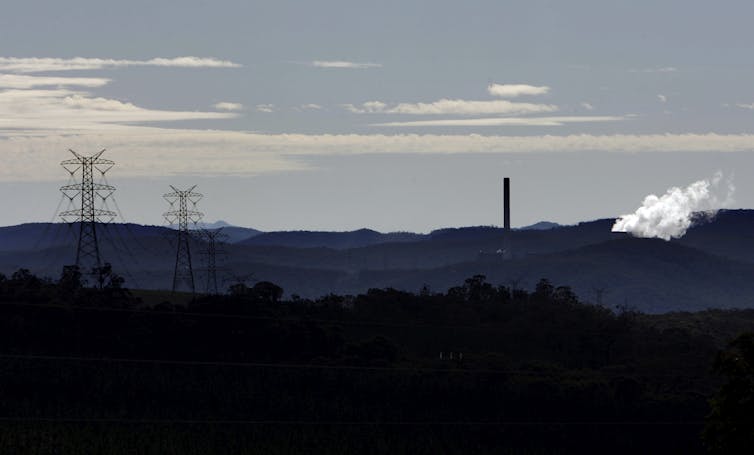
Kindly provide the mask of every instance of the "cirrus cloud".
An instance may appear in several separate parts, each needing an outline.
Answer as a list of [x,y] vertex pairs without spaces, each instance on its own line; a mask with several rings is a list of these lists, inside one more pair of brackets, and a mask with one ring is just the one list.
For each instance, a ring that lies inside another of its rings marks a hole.
[[366,114],[397,114],[420,115],[487,115],[491,114],[518,115],[553,112],[557,110],[557,106],[546,104],[525,103],[513,102],[505,100],[478,101],[474,100],[450,99],[440,99],[440,100],[428,103],[399,103],[392,106],[380,101],[370,101],[357,106],[352,104],[346,104],[342,106],[353,113]]
[[83,70],[94,70],[119,67],[138,66],[172,67],[187,68],[238,68],[242,65],[230,61],[213,58],[206,58],[190,56],[170,58],[154,58],[147,60],[137,60],[90,58],[81,57],[67,58],[12,57],[0,57],[0,70],[21,73],[48,72]]
[[244,105],[240,103],[226,102],[218,102],[213,105],[214,108],[218,110],[231,111],[240,111],[244,109]]
[[125,177],[152,177],[168,175],[256,175],[262,173],[311,170],[310,159],[315,156],[375,154],[464,154],[569,153],[590,151],[644,153],[673,152],[754,152],[754,134],[725,134],[575,135],[509,136],[502,135],[458,134],[265,134],[235,131],[167,129],[115,124],[95,131],[75,130],[75,124],[64,130],[36,131],[0,130],[0,151],[8,164],[0,169],[0,181],[32,181],[61,179],[60,171],[55,164],[68,148],[78,149],[109,148],[111,158],[119,162],[118,175]]
[[456,119],[430,120],[398,122],[390,122],[373,124],[370,126],[387,127],[460,127],[483,126],[561,126],[567,123],[583,123],[606,122],[623,120],[625,117],[613,116],[546,116],[544,117],[514,117],[492,118]]
[[75,86],[92,88],[106,86],[111,80],[106,78],[82,77],[54,77],[34,76],[14,74],[0,74],[0,89],[28,89],[40,87],[71,87]]
[[359,69],[378,68],[382,67],[382,64],[370,62],[355,62],[339,60],[332,61],[320,60],[317,60],[310,62],[310,66],[321,68],[348,69]]

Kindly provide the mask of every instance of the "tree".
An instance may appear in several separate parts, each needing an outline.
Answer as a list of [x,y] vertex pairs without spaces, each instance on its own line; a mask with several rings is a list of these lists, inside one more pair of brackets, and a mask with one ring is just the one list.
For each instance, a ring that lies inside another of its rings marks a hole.
[[121,289],[125,281],[122,277],[114,273],[112,269],[112,265],[110,263],[106,263],[100,267],[96,267],[92,269],[92,274],[96,277],[99,289]]
[[76,265],[68,265],[63,267],[60,279],[58,281],[58,285],[61,296],[67,299],[73,297],[75,293],[83,287],[82,274],[79,267]]
[[539,297],[546,298],[550,298],[554,292],[554,287],[548,279],[543,278],[536,284],[535,291],[535,295]]
[[750,453],[754,444],[754,332],[749,332],[741,335],[730,343],[728,350],[721,352],[717,357],[714,368],[717,373],[725,376],[728,380],[720,389],[711,401],[712,410],[707,419],[707,424],[703,434],[705,442],[713,453],[735,454],[740,453]]
[[486,276],[479,274],[465,280],[464,288],[466,292],[467,298],[469,301],[478,302],[492,299],[495,294],[495,289],[491,284],[486,281]]
[[254,285],[251,291],[256,298],[267,303],[277,303],[282,297],[284,289],[268,281],[260,281]]

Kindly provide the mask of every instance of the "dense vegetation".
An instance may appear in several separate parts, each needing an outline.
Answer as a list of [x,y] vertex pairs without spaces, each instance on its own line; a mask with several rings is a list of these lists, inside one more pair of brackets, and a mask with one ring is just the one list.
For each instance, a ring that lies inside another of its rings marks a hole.
[[282,300],[283,290],[270,282],[232,286],[229,294],[188,299],[185,295],[140,296],[123,288],[123,280],[105,266],[90,287],[83,287],[80,271],[67,267],[58,281],[42,280],[22,269],[0,282],[0,453],[173,453],[177,454],[294,453],[502,453],[616,453],[699,453],[708,449],[730,454],[751,444],[752,335],[740,336],[727,351],[722,350],[738,333],[754,327],[754,311],[715,311],[647,316],[623,307],[617,311],[580,302],[570,289],[541,280],[532,291],[492,285],[478,275],[441,294],[425,287],[417,294],[378,288],[361,295]]

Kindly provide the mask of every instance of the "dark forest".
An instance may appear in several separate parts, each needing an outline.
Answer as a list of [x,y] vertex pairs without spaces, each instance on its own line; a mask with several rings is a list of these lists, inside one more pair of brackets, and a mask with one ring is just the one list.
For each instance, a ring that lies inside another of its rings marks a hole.
[[754,310],[725,310],[647,315],[625,306],[610,308],[580,301],[570,288],[541,279],[532,290],[493,285],[479,274],[442,293],[425,287],[415,293],[376,288],[359,295],[329,295],[317,299],[283,298],[283,289],[270,282],[232,285],[227,295],[194,296],[162,292],[128,291],[122,279],[105,266],[90,288],[76,267],[68,267],[57,280],[41,279],[22,269],[0,280],[0,376],[0,452],[37,454],[90,453],[230,454],[241,453],[496,453],[643,453],[742,453],[754,443],[754,351]]

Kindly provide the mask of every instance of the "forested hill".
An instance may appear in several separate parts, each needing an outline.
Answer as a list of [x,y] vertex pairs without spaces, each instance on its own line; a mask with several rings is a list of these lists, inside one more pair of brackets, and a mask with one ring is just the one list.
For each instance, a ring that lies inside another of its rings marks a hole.
[[[631,305],[648,313],[689,309],[748,307],[753,306],[754,260],[754,212],[749,210],[721,211],[713,220],[703,218],[682,238],[668,242],[652,239],[637,239],[623,233],[610,232],[614,220],[606,219],[544,229],[514,230],[511,234],[512,258],[505,261],[499,251],[503,246],[503,230],[493,227],[447,228],[426,234],[394,233],[385,234],[367,230],[340,233],[330,232],[281,232],[265,233],[237,228],[223,249],[228,255],[219,258],[221,286],[227,287],[238,275],[280,283],[291,296],[315,297],[331,293],[356,294],[389,286],[414,292],[425,284],[438,291],[445,290],[464,277],[482,273],[496,284],[514,284],[530,290],[540,278],[546,277],[557,283],[569,283],[581,298],[592,301],[598,300],[614,309],[617,305]],[[175,252],[171,240],[175,232],[163,227],[115,224],[101,227],[102,256],[128,280],[129,285],[140,288],[165,289],[171,286]],[[70,264],[75,256],[76,226],[30,224],[0,229],[0,272],[10,274],[21,267],[43,276],[58,277],[63,265]],[[206,283],[202,240],[195,240],[193,244],[198,290],[203,290]]]

